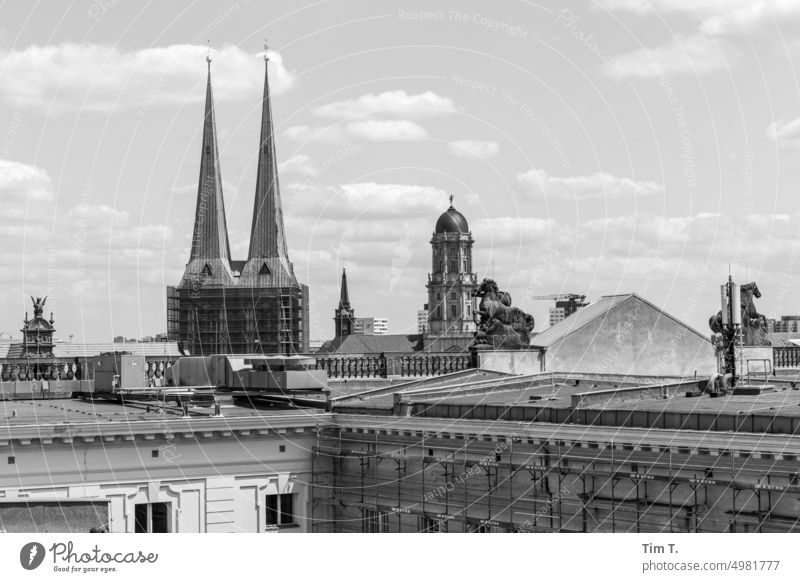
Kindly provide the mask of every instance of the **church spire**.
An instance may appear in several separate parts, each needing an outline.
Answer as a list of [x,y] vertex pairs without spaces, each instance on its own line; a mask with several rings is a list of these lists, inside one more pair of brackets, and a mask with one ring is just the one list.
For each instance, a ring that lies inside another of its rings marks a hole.
[[269,61],[268,48],[265,43],[264,52],[265,72],[256,188],[248,258],[241,277],[249,281],[255,277],[257,283],[261,286],[274,286],[281,287],[298,286],[288,255],[280,195],[269,82]]
[[208,65],[208,71],[201,159],[198,185],[197,204],[190,257],[190,261],[196,259],[223,259],[230,262],[230,252],[224,205],[213,97],[211,81],[211,57],[209,54],[206,58]]
[[268,70],[269,60],[266,44],[264,57],[265,65],[265,74],[259,149],[257,181],[249,253],[249,259],[260,258],[275,258],[288,259],[279,185],[275,145]]
[[349,295],[347,283],[346,270],[343,268],[341,280],[340,298],[339,305],[339,309],[350,309]]
[[193,277],[201,276],[207,283],[224,283],[233,282],[230,267],[230,250],[226,220],[219,157],[214,104],[211,81],[211,58],[210,53],[206,57],[208,68],[203,135],[196,210],[189,263],[186,270],[186,275]]

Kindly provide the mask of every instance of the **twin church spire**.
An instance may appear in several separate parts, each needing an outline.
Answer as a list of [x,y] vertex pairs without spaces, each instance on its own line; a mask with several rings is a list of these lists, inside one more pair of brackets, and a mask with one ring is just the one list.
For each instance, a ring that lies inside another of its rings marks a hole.
[[298,286],[288,255],[280,196],[269,83],[268,58],[265,46],[265,73],[256,188],[248,257],[246,261],[233,261],[231,257],[224,204],[211,76],[211,57],[207,55],[208,71],[203,138],[196,210],[190,256],[183,279],[201,280],[205,284],[234,285],[240,283],[262,287],[277,287]]

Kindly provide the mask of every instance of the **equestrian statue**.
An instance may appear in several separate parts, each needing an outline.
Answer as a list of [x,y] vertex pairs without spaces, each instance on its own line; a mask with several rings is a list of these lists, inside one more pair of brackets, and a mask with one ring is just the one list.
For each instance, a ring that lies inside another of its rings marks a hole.
[[497,283],[491,279],[485,278],[476,290],[473,295],[481,298],[476,314],[477,329],[472,346],[499,349],[520,349],[529,347],[530,335],[534,327],[534,318],[517,307],[511,307],[511,294],[499,290]]
[[[765,316],[757,312],[753,302],[753,298],[760,298],[761,294],[755,281],[740,286],[740,298],[742,341],[743,345],[750,346],[767,346],[772,345],[767,338],[767,324]],[[712,332],[716,334],[723,333],[722,313],[720,311],[709,319],[709,326]]]

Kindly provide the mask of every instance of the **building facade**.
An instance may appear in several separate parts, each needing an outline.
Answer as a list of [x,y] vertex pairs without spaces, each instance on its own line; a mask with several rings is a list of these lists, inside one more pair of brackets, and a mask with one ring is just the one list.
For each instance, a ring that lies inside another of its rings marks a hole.
[[425,336],[425,350],[442,351],[462,350],[467,348],[476,329],[474,318],[475,301],[473,295],[478,286],[477,275],[473,272],[472,251],[474,240],[465,217],[453,207],[451,195],[450,206],[438,219],[430,242],[432,249],[432,269],[428,276],[427,288],[428,294],[428,321]]
[[422,334],[426,333],[428,329],[428,314],[427,304],[425,304],[425,308],[417,311],[417,333]]
[[367,335],[388,335],[388,318],[365,317],[363,318],[355,318],[354,322],[353,331],[354,334]]
[[246,260],[231,260],[224,205],[209,57],[209,65],[197,203],[189,262],[179,285],[167,288],[167,317],[169,339],[179,342],[183,350],[193,355],[221,353],[295,353],[308,351],[308,287],[298,283],[289,260],[282,212],[274,138],[268,72],[268,59],[265,52],[265,75],[256,190],[248,256]]
[[796,333],[800,332],[800,315],[783,315],[779,320],[775,319],[769,319],[767,323],[769,333]]

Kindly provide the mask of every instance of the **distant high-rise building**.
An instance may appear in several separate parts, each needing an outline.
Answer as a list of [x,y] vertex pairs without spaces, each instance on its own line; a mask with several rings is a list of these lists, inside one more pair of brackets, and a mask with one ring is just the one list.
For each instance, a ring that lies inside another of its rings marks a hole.
[[[308,351],[308,287],[297,282],[288,254],[278,178],[268,74],[265,74],[255,199],[248,256],[247,260],[231,260],[223,196],[209,58],[203,136],[196,211],[189,261],[179,286],[167,288],[168,336],[192,355],[223,353],[239,354],[256,353],[285,354]],[[269,68],[265,51],[265,69]]]
[[428,329],[428,314],[427,303],[424,309],[417,311],[417,333],[422,334],[426,333]]
[[562,307],[554,307],[549,309],[549,325],[552,326],[556,324],[565,319],[565,309]]
[[373,319],[374,327],[374,335],[388,335],[388,318],[382,318],[374,317]]
[[796,333],[800,332],[800,315],[783,315],[780,320],[772,319],[768,319],[767,324],[769,333]]
[[355,318],[353,325],[353,334],[360,335],[388,335],[388,318],[364,317],[362,318]]

